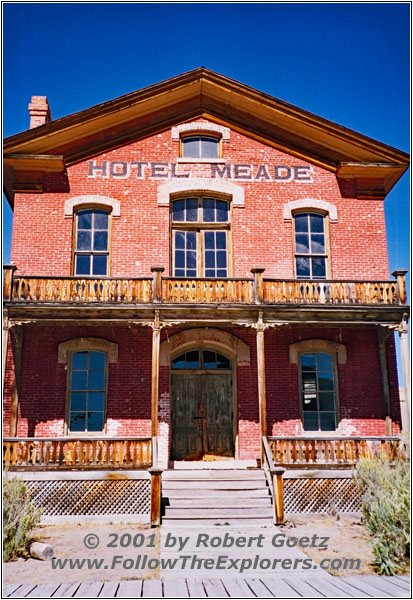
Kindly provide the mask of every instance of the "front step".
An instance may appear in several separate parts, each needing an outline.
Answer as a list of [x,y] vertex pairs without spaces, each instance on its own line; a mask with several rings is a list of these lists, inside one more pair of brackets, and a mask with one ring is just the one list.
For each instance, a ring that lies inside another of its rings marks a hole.
[[196,471],[192,470],[166,471],[163,476],[162,487],[162,494],[165,513],[162,521],[166,524],[176,525],[189,524],[219,524],[223,525],[241,523],[271,524],[273,512],[271,500],[264,473],[260,470],[232,469],[215,469],[211,470]]

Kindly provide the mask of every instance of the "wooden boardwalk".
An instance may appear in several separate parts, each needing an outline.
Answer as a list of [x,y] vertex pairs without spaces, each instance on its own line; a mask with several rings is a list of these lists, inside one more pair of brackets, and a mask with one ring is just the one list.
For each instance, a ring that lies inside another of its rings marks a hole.
[[116,582],[95,582],[48,584],[37,585],[31,584],[5,584],[2,598],[160,598],[321,598],[410,598],[410,576],[383,577],[375,576],[360,576],[334,577],[322,574],[313,576],[272,577],[245,579],[241,578],[227,579],[172,579],[158,580],[152,579],[140,580],[140,579]]

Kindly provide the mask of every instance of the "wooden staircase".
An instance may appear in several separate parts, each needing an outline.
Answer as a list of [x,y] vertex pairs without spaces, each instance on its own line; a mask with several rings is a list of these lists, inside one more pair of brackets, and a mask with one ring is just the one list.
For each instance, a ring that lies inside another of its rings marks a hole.
[[259,469],[219,469],[215,468],[210,470],[169,470],[164,472],[162,478],[162,501],[164,513],[162,520],[163,524],[171,525],[226,524],[244,524],[271,525],[273,513],[270,494],[263,471]]

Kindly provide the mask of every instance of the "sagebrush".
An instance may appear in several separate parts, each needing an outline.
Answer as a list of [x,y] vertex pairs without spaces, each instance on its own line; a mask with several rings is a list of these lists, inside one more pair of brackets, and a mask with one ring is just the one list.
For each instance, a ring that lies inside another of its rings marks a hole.
[[13,560],[27,551],[30,542],[33,529],[39,524],[41,514],[41,510],[35,508],[31,502],[28,486],[22,481],[7,475],[6,474],[3,484],[3,560],[8,561]]
[[404,460],[391,464],[384,460],[375,460],[361,459],[355,469],[354,476],[358,486],[364,491],[362,502],[362,510],[368,531],[371,535],[370,539],[375,560],[376,570],[381,574],[391,575],[402,572],[408,564],[410,549],[410,461]]

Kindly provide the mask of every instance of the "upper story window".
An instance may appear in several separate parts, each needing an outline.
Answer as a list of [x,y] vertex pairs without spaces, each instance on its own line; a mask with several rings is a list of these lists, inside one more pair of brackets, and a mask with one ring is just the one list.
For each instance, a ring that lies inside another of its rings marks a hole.
[[97,351],[82,351],[72,353],[69,374],[69,409],[68,428],[70,432],[100,432],[104,430],[105,422],[106,388],[106,366],[107,362],[105,353]]
[[74,219],[75,226],[74,241],[74,275],[97,276],[104,276],[109,274],[109,242],[110,216],[108,212],[97,208],[90,208],[76,211]]
[[221,157],[221,140],[217,137],[206,135],[190,135],[181,137],[181,152],[180,154],[182,158],[189,158],[212,159]]
[[305,431],[334,431],[337,425],[336,394],[336,386],[334,368],[334,360],[332,354],[321,352],[301,353],[300,358],[301,399],[302,405],[303,427]]
[[189,197],[178,199],[172,202],[172,212],[171,216],[172,230],[172,270],[175,277],[202,277],[225,278],[229,276],[229,261],[228,252],[230,245],[230,206],[228,201],[217,198],[203,197]]
[[297,279],[326,279],[328,271],[328,259],[325,226],[325,216],[319,213],[302,212],[294,215],[295,270]]

